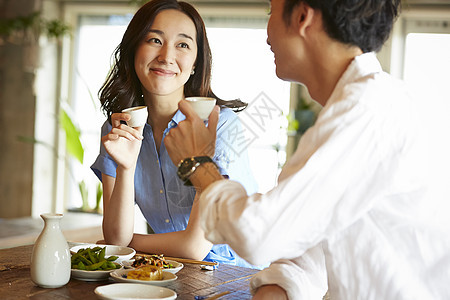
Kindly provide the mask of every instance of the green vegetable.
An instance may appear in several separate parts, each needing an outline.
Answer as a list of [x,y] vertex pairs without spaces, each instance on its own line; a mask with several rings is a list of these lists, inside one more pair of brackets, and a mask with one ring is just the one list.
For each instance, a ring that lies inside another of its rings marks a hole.
[[98,255],[93,255],[97,253],[94,253],[96,252],[92,253],[91,249],[88,249],[88,257],[89,257],[91,262],[96,263],[98,263],[99,262]]
[[93,248],[83,248],[78,250],[77,253],[73,254],[71,258],[71,264],[73,269],[86,270],[90,271],[101,270],[110,270],[117,269],[121,267],[119,264],[112,262],[119,258],[116,256],[112,256],[105,258],[106,251],[106,247],[101,247],[97,246]]
[[86,270],[91,271],[100,269],[103,265],[105,262],[106,264],[106,260],[104,260],[86,267]]
[[82,270],[86,270],[86,266],[83,264],[84,263],[80,261],[77,266],[78,268],[78,269]]
[[106,247],[103,247],[100,252],[99,257],[99,261],[100,261],[104,260],[106,251]]

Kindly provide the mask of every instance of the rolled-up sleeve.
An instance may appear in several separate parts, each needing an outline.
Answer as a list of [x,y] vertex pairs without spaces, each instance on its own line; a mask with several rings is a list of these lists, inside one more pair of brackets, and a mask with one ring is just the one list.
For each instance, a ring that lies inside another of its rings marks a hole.
[[278,285],[286,291],[289,299],[307,300],[322,299],[327,290],[327,279],[324,256],[321,246],[319,245],[304,253],[302,256],[291,260],[279,260],[273,263],[267,268],[256,274],[251,280],[250,287],[253,295],[260,286],[271,284]]
[[[116,171],[117,165],[115,162],[108,154],[102,143],[100,141],[100,152],[94,163],[91,165],[91,169],[97,177],[101,180],[102,178],[102,173],[112,177],[116,177]],[[107,134],[111,130],[112,126],[106,120],[101,129],[101,135],[102,137]]]

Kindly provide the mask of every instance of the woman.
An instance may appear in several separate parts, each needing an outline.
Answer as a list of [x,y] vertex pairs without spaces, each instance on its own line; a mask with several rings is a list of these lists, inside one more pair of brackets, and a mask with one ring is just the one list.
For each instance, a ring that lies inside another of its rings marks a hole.
[[[115,54],[115,64],[99,93],[102,107],[109,119],[102,127],[102,143],[100,153],[92,168],[103,184],[103,203],[104,207],[103,232],[106,244],[128,245],[139,251],[200,260],[214,261],[252,267],[240,258],[226,245],[213,245],[206,240],[198,222],[196,202],[198,195],[193,187],[186,186],[178,179],[176,166],[171,162],[164,145],[164,137],[185,118],[178,108],[178,101],[189,96],[214,96],[221,107],[217,134],[218,138],[213,159],[220,168],[222,175],[242,183],[251,193],[256,191],[256,186],[249,171],[247,153],[235,154],[232,149],[235,142],[227,137],[231,128],[240,128],[239,120],[229,107],[239,110],[245,109],[246,104],[239,101],[224,101],[217,98],[210,88],[211,54],[203,22],[197,11],[189,4],[172,0],[153,0],[140,8],[131,21]],[[148,121],[143,127],[132,128],[123,124],[130,116],[120,113],[124,108],[146,104],[148,108]],[[148,223],[156,234],[134,234],[134,203],[139,206]]]

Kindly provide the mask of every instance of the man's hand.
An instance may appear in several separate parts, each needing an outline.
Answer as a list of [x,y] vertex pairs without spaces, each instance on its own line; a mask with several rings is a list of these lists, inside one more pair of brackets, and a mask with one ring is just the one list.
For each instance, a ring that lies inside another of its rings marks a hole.
[[280,287],[280,286],[272,284],[273,285],[264,285],[258,288],[255,294],[252,299],[253,300],[288,300],[287,294],[286,294],[285,290]]
[[164,143],[171,159],[174,164],[178,165],[180,161],[186,158],[194,156],[213,156],[215,151],[216,132],[219,116],[219,107],[217,106],[214,108],[209,117],[207,128],[203,121],[197,115],[187,102],[186,100],[181,100],[179,103],[179,110],[186,116],[186,120],[179,123],[177,127],[171,129],[165,138]]

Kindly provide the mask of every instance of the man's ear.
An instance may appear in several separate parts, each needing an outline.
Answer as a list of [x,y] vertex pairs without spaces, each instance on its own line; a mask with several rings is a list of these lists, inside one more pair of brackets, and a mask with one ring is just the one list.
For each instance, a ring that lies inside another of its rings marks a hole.
[[292,13],[293,17],[292,23],[296,25],[296,29],[299,34],[303,37],[305,37],[305,36],[308,32],[309,27],[314,23],[315,12],[316,11],[304,2],[303,1],[294,9],[296,10]]

